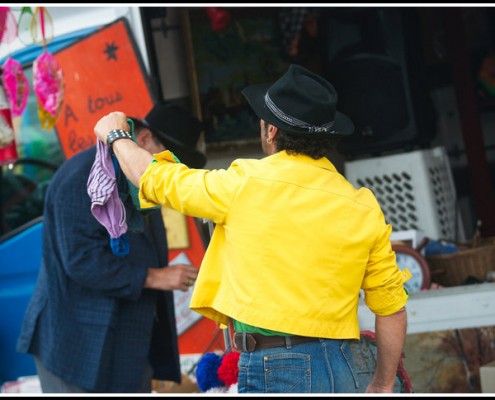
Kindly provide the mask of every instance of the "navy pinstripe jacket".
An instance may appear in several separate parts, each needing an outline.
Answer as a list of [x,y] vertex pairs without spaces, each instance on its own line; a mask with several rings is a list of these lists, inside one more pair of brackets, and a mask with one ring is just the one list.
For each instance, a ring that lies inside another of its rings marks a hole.
[[[73,156],[62,165],[54,176],[47,190],[43,220],[43,258],[36,286],[26,312],[17,347],[18,352],[36,354],[48,370],[70,383],[90,391],[102,393],[127,393],[140,391],[143,372],[149,361],[153,367],[155,379],[180,381],[180,368],[173,298],[173,293],[143,289],[147,268],[167,266],[168,252],[165,232],[160,211],[148,216],[149,226],[141,214],[127,215],[132,221],[127,232],[130,248],[128,256],[118,257],[111,252],[108,232],[91,214],[89,197],[87,193],[87,179],[96,154],[94,146]],[[126,179],[120,175],[119,188],[125,191]]]

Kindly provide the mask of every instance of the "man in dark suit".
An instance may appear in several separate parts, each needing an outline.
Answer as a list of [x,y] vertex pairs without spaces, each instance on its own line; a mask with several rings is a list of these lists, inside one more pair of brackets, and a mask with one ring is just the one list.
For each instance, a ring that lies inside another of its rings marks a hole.
[[[116,165],[116,186],[126,212],[128,253],[124,255],[114,253],[106,227],[96,219],[91,210],[92,200],[88,194],[88,179],[97,154],[97,145],[72,156],[59,168],[49,185],[45,201],[43,220],[43,259],[37,283],[25,316],[17,351],[34,355],[43,392],[60,393],[114,393],[151,392],[152,378],[180,383],[181,377],[173,295],[173,290],[187,291],[197,277],[197,267],[186,264],[168,265],[168,253],[166,233],[160,211],[145,214],[133,206],[129,182]],[[134,119],[136,141],[150,152],[159,152],[168,147],[190,166],[199,168],[205,165],[206,157],[194,148],[202,128],[200,123],[181,108],[158,103],[143,120]]]

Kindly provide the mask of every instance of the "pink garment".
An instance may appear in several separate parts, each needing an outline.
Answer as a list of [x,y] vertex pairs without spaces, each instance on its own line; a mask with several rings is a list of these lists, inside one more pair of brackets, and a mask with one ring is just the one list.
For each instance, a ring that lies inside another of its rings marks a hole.
[[91,210],[96,219],[106,228],[112,239],[118,238],[127,232],[128,227],[126,221],[126,211],[118,192],[115,170],[110,152],[110,148],[98,139],[96,152],[95,161],[91,169],[87,184],[88,194],[91,199]]

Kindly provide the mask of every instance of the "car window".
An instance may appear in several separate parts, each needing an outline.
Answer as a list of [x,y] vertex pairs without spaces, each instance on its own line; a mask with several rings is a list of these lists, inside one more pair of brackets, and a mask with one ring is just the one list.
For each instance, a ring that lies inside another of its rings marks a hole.
[[[1,178],[1,190],[2,215],[0,237],[42,215],[44,195],[52,175],[64,160],[64,155],[54,129],[47,130],[42,128],[38,115],[37,101],[31,86],[28,102],[26,108],[21,115],[12,119],[14,129],[18,159],[10,164],[2,165]],[[28,80],[32,83],[32,65],[23,70]]]
[[[55,129],[47,129],[42,128],[38,112],[38,103],[32,86],[33,78],[33,62],[44,50],[54,53],[84,36],[93,32],[98,27],[91,27],[69,33],[53,39],[45,50],[42,46],[31,45],[9,56],[22,63],[25,75],[30,84],[27,106],[20,116],[11,118],[15,134],[16,146],[18,158],[15,162],[7,164],[0,162],[0,243],[8,237],[12,236],[12,232],[22,231],[23,226],[28,227],[30,223],[42,216],[44,196],[51,178],[58,167],[66,159]],[[0,66],[4,64],[7,58],[0,60]]]

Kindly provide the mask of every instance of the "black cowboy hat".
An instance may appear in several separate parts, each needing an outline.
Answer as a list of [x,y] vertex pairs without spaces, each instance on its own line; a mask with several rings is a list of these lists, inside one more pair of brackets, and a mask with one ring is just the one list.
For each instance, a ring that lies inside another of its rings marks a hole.
[[333,85],[323,78],[301,66],[292,64],[286,73],[273,84],[258,84],[249,86],[242,90],[242,93],[258,117],[275,126],[285,131],[296,134],[325,136],[329,135],[351,135],[354,130],[354,125],[350,118],[336,110],[337,98],[337,93]]
[[203,129],[203,124],[182,107],[158,101],[144,119],[137,119],[144,125],[149,128],[165,147],[174,153],[179,159],[183,163],[191,168],[203,168],[207,161],[206,156],[201,152],[196,149],[196,147],[200,134]]

